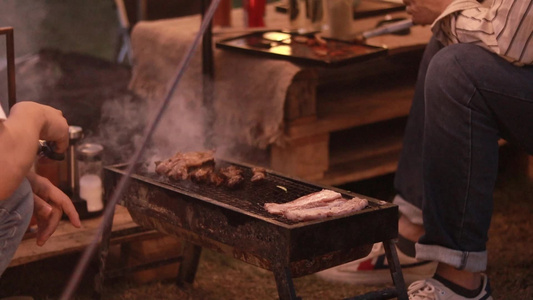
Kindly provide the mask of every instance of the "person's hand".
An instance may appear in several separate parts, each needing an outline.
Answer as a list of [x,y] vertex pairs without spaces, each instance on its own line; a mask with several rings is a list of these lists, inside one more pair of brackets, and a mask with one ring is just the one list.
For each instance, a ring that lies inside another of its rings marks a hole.
[[61,219],[63,212],[67,215],[72,225],[78,228],[81,227],[81,222],[73,204],[69,197],[56,187],[46,178],[40,176],[32,172],[29,173],[27,177],[32,187],[34,195],[34,215],[37,221],[37,234],[36,239],[37,245],[42,246],[55,231]]
[[54,143],[55,146],[54,151],[61,154],[67,150],[69,143],[69,131],[68,124],[61,111],[49,106],[29,101],[22,101],[13,106],[10,113],[12,115],[21,114],[25,114],[32,117],[35,120],[42,122],[39,133],[39,139],[45,140]]
[[436,19],[445,9],[453,0],[402,0],[406,6],[406,12],[412,16],[413,23],[417,25],[425,25],[432,24]]

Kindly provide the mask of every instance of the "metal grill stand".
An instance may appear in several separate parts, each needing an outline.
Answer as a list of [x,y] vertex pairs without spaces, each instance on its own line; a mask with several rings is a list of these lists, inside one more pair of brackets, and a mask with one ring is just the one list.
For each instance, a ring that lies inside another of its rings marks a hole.
[[[304,276],[366,256],[375,242],[383,242],[390,267],[394,287],[358,296],[350,299],[407,299],[406,289],[394,243],[397,236],[397,220],[398,210],[396,205],[369,198],[369,206],[361,211],[342,217],[314,221],[294,222],[267,213],[263,208],[263,203],[273,201],[283,203],[300,196],[326,188],[279,175],[270,170],[263,184],[257,186],[249,181],[252,174],[251,168],[240,164],[244,171],[245,184],[235,191],[206,184],[196,184],[189,181],[176,181],[165,179],[154,173],[133,174],[120,204],[126,207],[135,222],[144,227],[181,238],[184,244],[180,268],[177,280],[178,285],[193,284],[202,247],[207,248],[273,272],[280,299],[298,299],[294,287],[293,278]],[[117,183],[124,174],[123,166],[106,167],[105,194],[111,194]],[[110,228],[107,228],[101,244],[100,255],[101,270],[104,274]],[[346,191],[338,190],[346,198],[360,196]],[[288,192],[277,189],[278,184],[287,188]],[[106,276],[100,276],[99,291]]]
[[[99,272],[95,279],[95,299],[101,299],[104,289],[104,283],[106,279],[116,278],[134,272],[160,267],[169,264],[180,262],[179,270],[177,277],[176,284],[181,287],[192,286],[196,275],[200,259],[202,248],[186,240],[183,241],[182,255],[178,257],[132,267],[124,267],[114,270],[106,270],[106,263],[111,237],[111,227],[107,227],[104,233],[98,256],[99,260]],[[383,243],[387,259],[392,264],[389,264],[391,276],[394,287],[371,292],[344,299],[347,300],[368,300],[372,299],[376,300],[396,298],[400,300],[408,300],[407,291],[396,250],[395,244],[395,240],[385,240]],[[272,263],[272,271],[274,275],[277,287],[279,298],[283,300],[288,299],[292,300],[301,299],[296,294],[292,276],[289,268],[282,262]],[[126,232],[118,232],[112,237],[118,237],[132,234],[131,231]],[[136,233],[151,231],[147,229],[137,228]]]

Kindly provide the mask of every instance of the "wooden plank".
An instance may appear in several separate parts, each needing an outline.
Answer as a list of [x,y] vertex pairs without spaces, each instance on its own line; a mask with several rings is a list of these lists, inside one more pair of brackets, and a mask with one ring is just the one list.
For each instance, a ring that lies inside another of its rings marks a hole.
[[290,140],[287,145],[281,146],[273,145],[271,149],[271,160],[270,165],[273,170],[287,174],[309,180],[321,178],[323,173],[328,169],[329,161],[328,162],[329,154],[328,146],[329,134],[322,134],[299,138]]
[[[95,235],[102,220],[102,216],[99,217],[82,220],[82,228],[75,228],[67,220],[62,220],[55,232],[42,247],[37,246],[33,237],[22,241],[13,258],[9,266],[11,267],[59,255],[66,254],[83,250],[91,242]],[[113,231],[133,228],[138,226],[131,218],[126,208],[117,205],[113,225]]]
[[292,138],[299,138],[315,134],[324,134],[332,132],[401,117],[408,115],[414,92],[414,86],[397,86],[389,89],[376,91],[362,90],[354,95],[345,90],[339,90],[328,95],[324,105],[320,105],[318,113],[318,118],[316,122],[296,123],[287,123],[287,135]]
[[369,157],[362,160],[353,161],[350,163],[339,165],[331,166],[329,170],[325,173],[323,178],[317,181],[318,183],[326,185],[340,185],[349,182],[353,182],[371,178],[395,172],[398,163],[399,151],[392,151],[387,153],[383,153],[374,157]]
[[402,135],[381,136],[377,135],[377,140],[369,140],[354,147],[339,147],[335,149],[330,149],[330,169],[338,165],[343,165],[358,161],[362,161],[383,155],[387,155],[391,153],[399,153],[402,147]]
[[[129,244],[130,250],[128,257],[128,266],[131,267],[170,259],[180,257],[182,243],[181,239],[174,236],[166,235],[161,234],[159,238],[141,241],[135,241]],[[136,283],[140,284],[160,280],[174,278],[177,276],[178,272],[179,263],[178,262],[155,268],[136,272],[126,275]]]
[[343,85],[347,88],[355,92],[359,88],[368,88],[367,85],[376,88],[381,89],[392,81],[400,79],[408,79],[414,83],[418,72],[418,68],[423,54],[423,48],[406,52],[380,57],[354,64],[350,64],[339,68],[324,68],[319,70],[319,76],[318,89],[331,89],[331,86]]

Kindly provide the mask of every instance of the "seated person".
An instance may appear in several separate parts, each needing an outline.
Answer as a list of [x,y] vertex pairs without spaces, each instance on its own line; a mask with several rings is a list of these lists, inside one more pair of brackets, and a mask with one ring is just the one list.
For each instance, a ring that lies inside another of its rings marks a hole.
[[[433,36],[426,48],[419,70],[416,88],[403,143],[403,149],[395,179],[395,187],[398,193],[393,202],[399,205],[400,212],[399,227],[400,241],[398,245],[403,274],[407,281],[418,280],[409,287],[409,299],[492,299],[487,276],[483,273],[488,265],[486,244],[493,207],[493,192],[497,176],[499,148],[498,139],[503,138],[524,148],[529,154],[533,154],[533,122],[531,118],[533,112],[533,41],[530,37],[533,29],[532,1],[497,0],[480,3],[474,0],[404,0],[415,24],[432,24]],[[321,277],[357,283],[376,283],[391,282],[389,271],[381,255],[382,247],[378,244],[369,257],[322,272]]]
[[10,111],[9,117],[6,117],[4,110],[0,107],[0,239],[0,275],[4,272],[10,262],[28,227],[32,214],[37,219],[37,229],[36,244],[42,247],[58,226],[64,212],[74,227],[81,227],[80,220],[71,200],[59,189],[51,184],[49,180],[34,173],[31,169],[37,153],[40,139],[54,143],[56,152],[61,153],[66,151],[69,142],[68,127],[67,123],[61,112],[51,107],[27,101],[14,104]]

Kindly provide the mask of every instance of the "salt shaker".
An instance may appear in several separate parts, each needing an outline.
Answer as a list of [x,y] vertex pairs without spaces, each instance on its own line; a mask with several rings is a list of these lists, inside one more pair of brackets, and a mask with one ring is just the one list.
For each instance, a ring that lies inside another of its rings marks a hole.
[[95,143],[85,143],[77,146],[76,156],[79,175],[79,189],[80,191],[79,196],[87,202],[87,210],[89,213],[93,213],[102,211],[104,207],[103,198],[103,187],[102,183],[103,169],[103,164],[102,160],[103,152],[103,146]]

